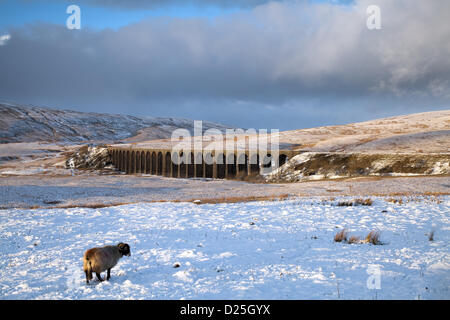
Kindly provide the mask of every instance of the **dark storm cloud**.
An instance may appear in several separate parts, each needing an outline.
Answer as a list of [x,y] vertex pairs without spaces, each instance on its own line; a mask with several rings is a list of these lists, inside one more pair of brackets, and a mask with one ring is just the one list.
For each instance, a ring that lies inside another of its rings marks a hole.
[[10,30],[10,39],[0,46],[0,97],[20,102],[43,103],[55,106],[75,106],[82,110],[185,117],[220,121],[245,127],[273,124],[281,128],[291,128],[319,123],[315,119],[322,119],[321,124],[367,119],[376,115],[387,115],[398,109],[399,113],[418,111],[433,104],[441,107],[450,100],[450,66],[449,53],[450,26],[446,21],[446,12],[450,12],[450,1],[377,1],[382,9],[382,30],[370,31],[366,28],[366,8],[372,1],[360,1],[354,7],[281,3],[269,3],[244,12],[211,19],[152,19],[124,27],[116,31],[68,30],[63,26],[40,24]]

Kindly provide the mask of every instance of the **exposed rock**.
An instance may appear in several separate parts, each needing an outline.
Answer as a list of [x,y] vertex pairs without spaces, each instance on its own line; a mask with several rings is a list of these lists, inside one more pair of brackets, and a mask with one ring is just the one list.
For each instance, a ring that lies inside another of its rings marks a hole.
[[333,179],[362,176],[388,176],[411,175],[441,175],[450,174],[450,153],[434,154],[383,154],[377,153],[373,154],[367,153],[325,153],[305,152],[294,157],[282,166],[270,174],[265,177],[267,182],[290,182],[314,180],[327,179]]
[[89,146],[87,145],[82,147],[77,151],[68,156],[70,157],[66,161],[66,168],[73,169],[92,169],[97,170],[107,168],[112,165],[111,158],[107,149],[105,146]]

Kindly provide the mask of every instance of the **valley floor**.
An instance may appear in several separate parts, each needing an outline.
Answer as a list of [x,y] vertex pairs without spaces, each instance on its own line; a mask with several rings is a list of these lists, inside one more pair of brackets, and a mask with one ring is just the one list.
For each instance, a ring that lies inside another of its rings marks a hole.
[[191,202],[197,199],[210,203],[281,199],[296,197],[322,196],[331,198],[338,196],[355,196],[446,195],[450,194],[450,176],[376,177],[366,177],[278,184],[251,183],[231,180],[195,179],[180,179],[146,175],[132,175],[112,174],[102,175],[98,173],[77,172],[74,177],[67,174],[63,175],[8,175],[0,177],[0,209],[19,208],[43,208],[94,207],[147,202],[172,201],[184,201]]

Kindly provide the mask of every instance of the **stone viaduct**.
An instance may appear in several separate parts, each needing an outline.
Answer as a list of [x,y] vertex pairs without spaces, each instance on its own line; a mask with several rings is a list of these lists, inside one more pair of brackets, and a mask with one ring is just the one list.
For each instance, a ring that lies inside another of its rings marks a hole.
[[126,145],[114,145],[107,147],[115,168],[127,174],[148,174],[179,178],[211,178],[228,179],[253,175],[258,175],[264,172],[269,172],[273,169],[283,164],[290,158],[299,153],[291,150],[276,150],[276,152],[271,152],[270,150],[246,149],[239,150],[235,148],[228,150],[198,150],[192,149],[175,151],[171,146],[148,146],[136,144],[130,144]]

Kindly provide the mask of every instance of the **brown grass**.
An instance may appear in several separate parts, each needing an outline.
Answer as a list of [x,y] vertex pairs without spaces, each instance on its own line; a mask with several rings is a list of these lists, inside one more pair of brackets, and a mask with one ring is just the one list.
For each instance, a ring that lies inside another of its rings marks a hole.
[[[173,202],[180,203],[184,202],[189,203],[194,203],[194,201],[199,200],[195,204],[208,204],[231,203],[245,202],[260,201],[281,201],[286,200],[291,196],[288,194],[280,194],[282,195],[268,196],[257,196],[237,197],[239,196],[232,197],[214,198],[198,199],[198,198],[183,200],[175,199],[163,200],[143,201],[139,201],[139,203],[152,203]],[[124,205],[133,204],[137,202],[117,202],[119,203],[93,204],[71,204],[65,205],[45,206],[35,205],[27,207],[21,209],[39,209],[43,208],[48,209],[59,209],[82,208],[87,208],[96,209],[108,207],[112,207]],[[4,207],[0,207],[0,209],[9,209]]]
[[351,236],[348,241],[349,245],[350,244],[360,243],[360,237],[356,236]]
[[258,173],[253,173],[249,175],[246,174],[242,172],[239,173],[239,174],[233,177],[229,177],[225,180],[232,180],[243,181],[251,183],[266,183],[265,178],[261,175]]
[[[46,209],[51,208],[59,208],[63,209],[78,208],[86,208],[97,209],[101,208],[112,207],[130,204],[134,204],[131,202],[122,202],[120,203],[100,204],[74,204],[58,206],[50,207],[43,207],[44,208]],[[36,206],[34,207],[38,208],[42,208],[42,207]]]
[[[450,192],[419,192],[421,193],[413,192],[390,192],[388,193],[371,193],[372,196],[383,197],[422,197],[426,196],[431,197],[443,196],[450,195]],[[390,179],[401,178],[403,177],[386,177],[386,179]],[[442,177],[445,175],[433,175],[433,177]],[[407,178],[418,178],[415,176],[411,176]],[[421,176],[422,178],[426,176],[422,176]]]
[[334,241],[337,242],[346,242],[347,240],[347,235],[348,233],[346,229],[343,229],[334,236]]
[[433,193],[428,192],[426,193],[420,194],[416,194],[402,195],[407,198],[395,198],[391,197],[389,198],[385,198],[385,201],[400,205],[405,203],[417,201],[421,202],[422,201],[428,201],[433,202],[438,204],[443,202],[442,201],[441,196],[443,196],[447,194],[445,193],[437,193],[439,192]]
[[337,206],[353,206],[353,202],[351,201],[342,201],[338,202]]
[[380,232],[378,231],[371,231],[367,236],[364,241],[361,241],[360,237],[356,236],[351,236],[349,239],[347,229],[343,229],[334,236],[334,241],[337,242],[342,242],[350,244],[355,244],[370,243],[374,245],[380,245],[384,244],[380,241]]
[[380,240],[379,241],[380,233],[379,231],[371,231],[367,236],[365,240],[365,242],[370,243],[374,245],[380,245],[382,244]]
[[435,232],[433,229],[428,235],[428,240],[430,241],[434,241],[434,236]]
[[429,196],[428,200],[432,202],[434,202],[438,204],[442,203],[442,199],[441,199],[437,196]]
[[373,204],[373,200],[369,198],[363,199],[360,198],[355,200],[355,205],[371,206]]
[[[201,202],[201,204],[206,204],[229,203],[247,202],[256,201],[280,201],[285,200],[289,198],[289,194],[281,194],[283,195],[273,196],[257,196],[237,197],[239,196],[231,197],[215,198],[203,199],[199,199]],[[172,200],[170,201],[177,202],[193,202],[194,200],[189,201],[179,200],[181,201],[176,200]]]
[[361,205],[366,206],[370,206],[374,203],[373,202],[370,198],[365,199],[359,198],[352,201],[344,201],[338,202],[337,206],[357,206]]
[[403,200],[401,199],[391,198],[387,198],[386,201],[391,203],[398,204],[403,204]]

